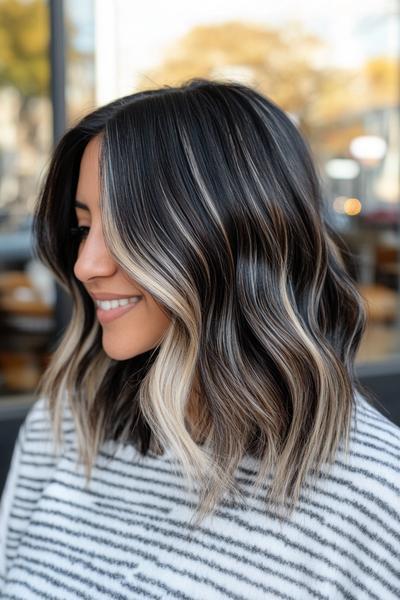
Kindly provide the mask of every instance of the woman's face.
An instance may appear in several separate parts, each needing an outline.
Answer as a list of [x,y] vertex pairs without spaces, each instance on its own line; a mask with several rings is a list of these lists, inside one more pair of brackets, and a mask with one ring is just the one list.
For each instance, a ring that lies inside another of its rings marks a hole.
[[[96,300],[104,302],[96,312],[103,331],[102,344],[107,356],[117,360],[122,360],[130,358],[152,349],[159,344],[170,323],[170,319],[151,295],[139,287],[134,280],[128,278],[109,253],[103,236],[99,205],[99,155],[100,145],[99,138],[95,137],[87,145],[82,156],[76,195],[76,211],[78,226],[90,228],[81,240],[74,268],[74,274],[82,283],[95,302]],[[140,296],[139,303],[133,300],[132,296]]]

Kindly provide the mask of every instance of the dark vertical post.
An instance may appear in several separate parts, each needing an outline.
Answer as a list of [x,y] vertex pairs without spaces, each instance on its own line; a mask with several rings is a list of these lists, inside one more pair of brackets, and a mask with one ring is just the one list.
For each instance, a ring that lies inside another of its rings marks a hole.
[[53,111],[53,141],[55,145],[65,130],[66,124],[65,81],[65,38],[64,15],[64,4],[63,0],[49,0],[50,32],[50,59],[51,81],[51,95]]
[[[50,34],[50,51],[51,95],[53,114],[53,146],[55,146],[66,129],[66,102],[65,98],[66,80],[66,62],[65,60],[66,52],[64,14],[64,0],[49,0]],[[52,351],[57,343],[62,333],[69,322],[71,314],[71,299],[56,281],[55,326],[55,335],[52,341]]]

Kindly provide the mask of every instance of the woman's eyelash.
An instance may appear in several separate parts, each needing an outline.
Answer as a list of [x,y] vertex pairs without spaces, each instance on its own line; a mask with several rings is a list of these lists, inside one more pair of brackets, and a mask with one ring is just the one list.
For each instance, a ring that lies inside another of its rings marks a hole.
[[79,226],[75,227],[70,227],[70,233],[73,238],[82,239],[86,237],[87,237],[89,231],[89,227],[85,226]]

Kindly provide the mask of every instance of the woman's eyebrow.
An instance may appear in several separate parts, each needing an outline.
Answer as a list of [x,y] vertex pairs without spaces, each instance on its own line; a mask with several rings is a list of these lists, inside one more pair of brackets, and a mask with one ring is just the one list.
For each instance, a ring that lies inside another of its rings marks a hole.
[[75,208],[80,208],[89,212],[91,212],[90,211],[89,207],[85,204],[77,200],[75,200]]

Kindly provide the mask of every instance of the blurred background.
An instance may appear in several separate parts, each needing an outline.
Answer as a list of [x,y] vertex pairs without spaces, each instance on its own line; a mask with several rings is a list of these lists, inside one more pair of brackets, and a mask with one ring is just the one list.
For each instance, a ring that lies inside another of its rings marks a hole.
[[316,160],[324,191],[324,201],[329,220],[343,241],[347,265],[368,305],[368,326],[357,357],[357,370],[362,383],[375,393],[382,413],[400,425],[400,156],[400,0],[336,0],[334,6],[314,0],[304,0],[300,10],[297,0],[281,0],[275,3],[256,0],[226,0],[189,3],[182,0],[148,0],[144,3],[126,0],[0,0],[0,492],[4,481],[18,428],[35,397],[35,388],[70,317],[70,301],[43,265],[34,258],[31,234],[32,213],[53,146],[65,130],[98,105],[138,90],[176,84],[195,76],[233,79],[255,86],[285,109],[308,139]]

